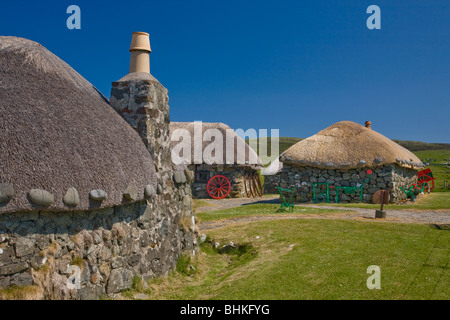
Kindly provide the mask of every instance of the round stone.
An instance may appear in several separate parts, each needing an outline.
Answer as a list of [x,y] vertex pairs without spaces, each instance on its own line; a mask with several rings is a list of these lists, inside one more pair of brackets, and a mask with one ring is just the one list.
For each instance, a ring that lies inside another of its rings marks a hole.
[[124,191],[123,195],[126,200],[131,201],[135,201],[137,198],[138,192],[136,187],[132,186],[128,186],[126,190]]
[[90,198],[95,201],[101,201],[106,200],[108,195],[107,195],[106,191],[105,191],[101,189],[94,189],[96,190],[92,190],[89,194]]
[[380,157],[376,157],[374,160],[375,163],[378,164],[383,162],[384,160],[384,159]]
[[188,182],[187,181],[186,177],[184,172],[180,171],[176,171],[174,174],[174,181],[179,184],[184,183]]
[[77,189],[76,189],[72,187],[68,189],[63,199],[64,204],[68,206],[78,206],[80,203],[79,193],[78,193]]
[[41,189],[31,189],[28,194],[30,201],[34,203],[35,204],[42,206],[48,206],[54,203],[54,196],[49,192],[45,190]]
[[15,195],[15,191],[12,185],[11,184],[1,183],[0,184],[0,203],[4,203],[10,201]]
[[184,172],[188,183],[189,182],[190,183],[194,181],[194,172],[191,170],[187,169],[186,168]]
[[156,192],[155,188],[151,185],[147,185],[145,188],[144,193],[145,197],[148,198],[149,198],[156,194]]

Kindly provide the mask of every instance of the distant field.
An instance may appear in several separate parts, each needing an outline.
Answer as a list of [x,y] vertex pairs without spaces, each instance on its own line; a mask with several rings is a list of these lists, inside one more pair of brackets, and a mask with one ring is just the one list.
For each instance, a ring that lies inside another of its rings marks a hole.
[[[449,162],[450,156],[450,150],[446,149],[447,150],[429,150],[415,151],[414,153],[418,157],[425,163],[427,158],[434,161],[429,161],[430,165],[426,168],[430,168],[432,172],[434,177],[436,178],[435,183],[435,191],[449,191],[448,186],[450,183],[450,166],[442,166],[442,164]],[[447,189],[444,189],[444,181],[446,181]]]
[[[290,147],[300,141],[304,139],[300,138],[290,137],[280,137],[279,140],[279,154],[283,153],[285,151]],[[267,151],[268,155],[270,155],[271,145],[271,138],[263,137],[265,138],[261,138],[257,139],[258,145],[257,152],[259,155],[259,140],[261,140],[261,143],[267,143]],[[248,138],[245,142],[250,143],[249,139]],[[250,140],[254,141],[254,138]]]
[[[420,155],[425,155],[425,159],[428,151],[437,151],[437,153],[430,152],[430,155],[436,154],[440,159],[449,158],[449,157],[445,151],[450,152],[450,143],[431,143],[415,141],[411,141],[397,140],[392,140],[405,148],[415,153],[420,151]],[[287,137],[279,137],[279,152],[280,154],[299,141],[303,140],[303,138]],[[270,153],[271,147],[271,138],[265,138],[260,138],[262,143],[267,139],[267,147],[268,153]],[[245,141],[249,144],[249,138]],[[427,151],[423,154],[421,151]],[[259,154],[259,149],[257,151]]]
[[393,141],[399,144],[405,148],[411,151],[434,150],[450,150],[450,144],[448,143],[430,143],[414,141],[394,140]]

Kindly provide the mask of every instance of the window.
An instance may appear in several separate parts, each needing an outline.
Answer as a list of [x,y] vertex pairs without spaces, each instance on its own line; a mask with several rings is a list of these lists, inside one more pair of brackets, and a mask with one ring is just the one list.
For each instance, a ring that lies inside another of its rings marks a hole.
[[209,181],[210,175],[209,171],[203,170],[197,170],[196,168],[195,177],[195,182],[200,183],[206,183]]

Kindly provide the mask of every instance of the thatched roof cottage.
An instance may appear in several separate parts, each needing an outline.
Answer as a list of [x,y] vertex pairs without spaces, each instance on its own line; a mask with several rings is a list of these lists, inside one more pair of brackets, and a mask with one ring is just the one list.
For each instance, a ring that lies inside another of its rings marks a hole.
[[[42,208],[30,199],[30,190],[35,189],[45,190],[51,194],[54,200],[45,206],[46,211],[62,212],[110,207],[121,205],[123,200],[123,191],[130,185],[137,189],[136,201],[144,201],[144,189],[148,184],[156,188],[156,175],[153,160],[139,136],[111,107],[108,102],[90,83],[64,62],[37,43],[24,39],[12,37],[0,37],[1,61],[0,106],[2,138],[0,143],[1,183],[11,185],[15,195],[0,207],[0,213],[28,211]],[[92,190],[103,189],[108,194],[102,202],[95,202],[88,196]],[[80,199],[67,205],[64,201],[64,196],[70,188],[75,188]]]
[[[140,132],[127,123],[98,90],[66,63],[39,44],[26,39],[1,36],[0,41],[0,127],[2,135],[0,142],[0,290],[10,286],[35,287],[36,298],[55,299],[89,299],[131,288],[133,277],[147,278],[165,274],[174,267],[182,250],[193,248],[194,236],[191,230],[180,228],[182,219],[192,220],[192,208],[190,202],[185,199],[186,184],[173,183],[172,161],[163,161],[149,152],[150,148],[170,149],[158,141],[168,141],[168,123],[157,119],[163,133],[160,138],[143,141]],[[127,115],[146,109],[159,110],[161,119],[168,118],[166,91],[157,81],[141,81],[140,73],[134,73],[133,79],[115,86],[140,88],[145,97],[138,97],[139,104],[131,106],[129,97],[124,98],[130,106]],[[147,128],[157,120],[148,118]],[[160,101],[149,107],[149,101]]]
[[[231,190],[229,196],[236,197],[256,196],[259,191],[255,189],[260,187],[256,185],[259,180],[257,173],[258,169],[262,168],[262,161],[254,150],[226,124],[222,123],[184,122],[173,122],[170,124],[171,136],[171,144],[172,150],[194,173],[193,182],[191,185],[193,196],[197,198],[206,198],[210,197],[207,192],[207,184],[210,179],[216,175],[222,175],[228,178],[231,184]],[[180,137],[183,133],[191,139],[186,150],[176,147],[184,140]],[[252,179],[258,179],[255,185]],[[196,143],[200,146],[196,150]],[[197,133],[196,125],[199,128]]]
[[[348,121],[343,121],[334,124],[312,136],[297,143],[284,152],[279,159],[283,166],[279,173],[281,185],[287,187],[298,183],[301,186],[296,200],[303,202],[313,200],[313,183],[325,183],[335,186],[357,186],[364,182],[368,169],[371,169],[373,173],[363,186],[363,198],[365,202],[370,202],[374,193],[381,188],[390,190],[391,201],[395,202],[405,198],[405,194],[397,187],[411,184],[417,182],[417,171],[425,165],[411,152],[367,126]],[[350,202],[357,202],[360,198],[358,194],[347,194],[343,192],[339,197],[339,201]],[[333,199],[336,191],[331,190]]]

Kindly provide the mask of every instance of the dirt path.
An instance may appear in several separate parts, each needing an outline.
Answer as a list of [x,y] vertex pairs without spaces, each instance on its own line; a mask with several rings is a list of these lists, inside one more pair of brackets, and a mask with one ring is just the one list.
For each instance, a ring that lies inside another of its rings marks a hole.
[[[419,211],[406,209],[386,210],[387,214],[386,219],[375,219],[375,209],[354,208],[327,206],[322,206],[311,204],[302,204],[298,206],[305,207],[339,210],[339,212],[325,214],[307,214],[303,215],[297,214],[280,214],[274,213],[273,215],[241,217],[215,221],[204,222],[199,224],[200,230],[208,230],[218,228],[229,225],[246,223],[256,221],[280,219],[346,219],[366,221],[372,221],[402,223],[408,223],[431,224],[442,226],[446,226],[450,225],[450,210],[439,210]],[[255,199],[242,198],[217,200],[209,199],[202,200],[210,204],[207,206],[197,208],[196,213],[227,209],[253,203],[279,203],[279,196],[269,196]]]

